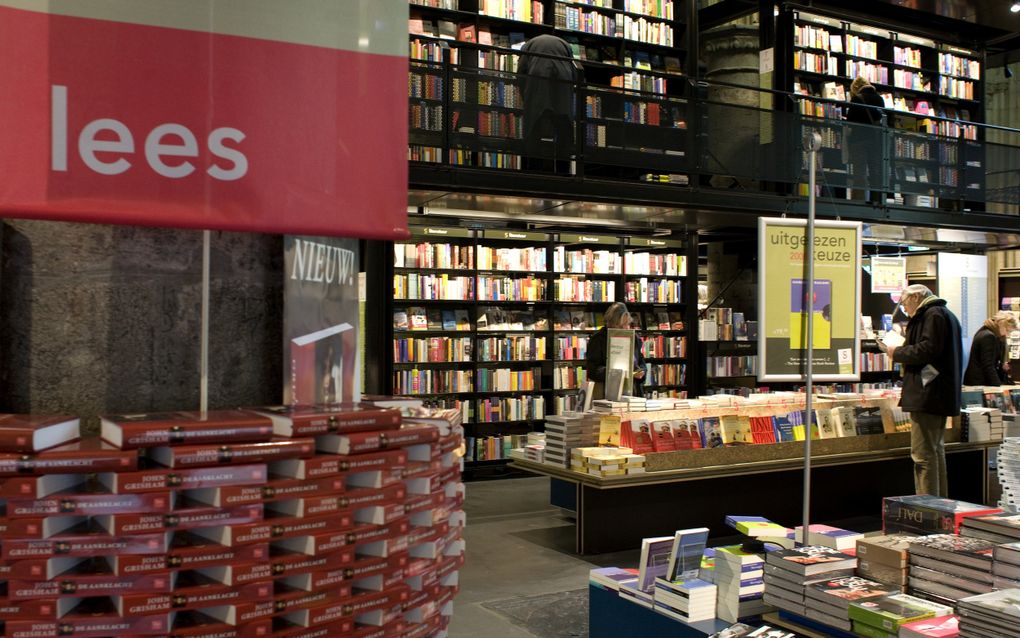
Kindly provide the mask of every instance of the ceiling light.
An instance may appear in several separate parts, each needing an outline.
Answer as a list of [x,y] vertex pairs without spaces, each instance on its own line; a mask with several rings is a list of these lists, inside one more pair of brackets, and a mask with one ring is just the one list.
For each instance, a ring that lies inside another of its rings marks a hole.
[[1014,13],[1020,12],[1020,2],[1015,2],[1010,6],[1010,11]]

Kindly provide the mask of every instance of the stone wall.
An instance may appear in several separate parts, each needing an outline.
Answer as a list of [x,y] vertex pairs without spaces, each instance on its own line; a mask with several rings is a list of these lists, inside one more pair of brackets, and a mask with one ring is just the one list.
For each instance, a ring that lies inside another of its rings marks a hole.
[[[15,220],[7,220],[0,235],[0,412],[59,411],[85,415],[198,408],[202,253],[202,232],[192,231]],[[211,246],[209,405],[211,409],[274,402],[281,400],[282,318],[282,239],[278,235],[213,232]]]

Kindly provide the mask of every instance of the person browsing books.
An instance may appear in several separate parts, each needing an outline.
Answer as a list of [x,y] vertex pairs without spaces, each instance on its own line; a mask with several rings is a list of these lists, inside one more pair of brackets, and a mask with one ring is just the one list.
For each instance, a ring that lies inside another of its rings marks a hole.
[[993,317],[986,319],[982,326],[974,335],[970,351],[969,360],[964,376],[964,385],[988,386],[1011,385],[1014,384],[1009,375],[1009,366],[1006,354],[1007,350],[1005,340],[1009,333],[1018,329],[1018,324],[1011,312],[999,311]]
[[879,341],[879,346],[892,360],[903,364],[903,383],[900,405],[911,417],[911,457],[914,463],[915,493],[947,497],[948,489],[944,444],[946,418],[959,415],[961,406],[962,339],[959,321],[947,307],[946,301],[936,296],[925,286],[914,283],[901,292],[900,305],[909,318],[904,345],[895,346]]
[[[527,169],[566,172],[565,166],[556,167],[557,162],[564,165],[573,153],[574,145],[575,84],[583,80],[583,74],[579,65],[573,61],[573,54],[569,44],[560,37],[549,34],[541,34],[530,39],[523,45],[517,72],[521,81],[523,104],[523,130],[525,145]],[[548,159],[548,151],[542,147],[547,140],[552,140],[552,159]]]
[[[605,386],[607,371],[608,329],[614,329],[625,330],[630,329],[631,316],[625,304],[616,301],[608,307],[604,314],[604,326],[597,331],[590,339],[587,346],[585,368],[589,380],[595,383],[592,395],[595,399],[605,398]],[[642,388],[645,376],[645,364],[640,340],[635,333],[633,370],[633,396],[643,396]]]
[[856,190],[870,189],[870,202],[877,204],[884,204],[884,193],[878,190],[884,181],[883,156],[883,132],[880,127],[884,125],[884,101],[875,88],[864,77],[858,76],[852,83],[850,89],[850,103],[846,113],[846,121],[856,124],[849,132],[847,144],[850,158],[850,185]]

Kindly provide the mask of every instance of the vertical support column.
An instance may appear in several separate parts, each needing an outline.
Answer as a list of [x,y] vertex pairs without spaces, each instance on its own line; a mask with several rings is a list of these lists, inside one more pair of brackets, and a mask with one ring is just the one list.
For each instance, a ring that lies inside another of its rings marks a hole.
[[685,284],[684,304],[686,304],[685,321],[688,341],[687,354],[687,389],[689,397],[695,397],[706,393],[707,377],[705,373],[705,352],[699,339],[698,322],[699,316],[698,303],[699,236],[696,231],[689,231],[685,239],[685,253],[687,261],[687,278]]
[[200,338],[200,410],[203,414],[208,411],[209,334],[210,261],[211,243],[211,231],[205,230],[203,234],[202,259],[201,305]]
[[393,301],[392,297],[393,277],[393,242],[373,241],[363,241],[362,250],[363,269],[366,274],[366,286],[368,293],[365,311],[365,373],[364,386],[366,393],[387,395],[392,393],[391,381],[393,373],[392,350],[392,323]]

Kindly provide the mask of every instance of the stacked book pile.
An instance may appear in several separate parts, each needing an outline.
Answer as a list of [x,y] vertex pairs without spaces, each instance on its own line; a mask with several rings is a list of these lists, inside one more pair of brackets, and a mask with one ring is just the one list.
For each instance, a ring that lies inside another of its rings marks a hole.
[[89,438],[32,455],[0,454],[1,491],[7,495],[2,550],[10,575],[4,600],[5,636],[176,636],[242,638],[252,636],[387,635],[407,631],[423,636],[445,630],[463,556],[460,468],[461,429],[457,420],[402,422],[400,412],[363,406],[336,406],[320,409],[276,409],[266,413],[235,411],[108,417],[102,420],[102,439]]
[[630,404],[626,401],[613,401],[606,399],[597,399],[592,401],[592,411],[599,414],[613,414],[622,415],[628,413]]
[[921,535],[930,534],[958,534],[966,517],[1001,512],[1001,508],[996,508],[928,495],[906,495],[883,498],[883,531],[887,534],[898,532]]
[[742,618],[759,615],[772,609],[762,600],[764,589],[764,558],[759,554],[743,550],[740,545],[715,547],[713,581],[717,586],[717,595],[716,616],[721,620],[732,623]]
[[1006,638],[1016,636],[1018,624],[1020,624],[1020,589],[1007,589],[965,598],[959,601],[958,609],[959,617],[959,638]]
[[524,458],[527,460],[538,463],[544,463],[545,459],[545,447],[544,443],[540,445],[536,444],[530,444],[525,447],[524,452]]
[[906,594],[894,594],[870,601],[852,601],[848,611],[855,634],[869,638],[898,638],[902,625],[909,623],[939,617],[950,616],[953,612],[953,607],[944,605]]
[[992,591],[993,583],[992,565],[994,542],[982,539],[948,534],[938,534],[911,539],[909,551],[910,574],[909,579],[910,593],[944,604],[952,606],[961,598]]
[[654,592],[654,609],[668,617],[688,623],[710,620],[715,619],[717,600],[717,585],[696,578],[674,582],[660,578],[656,580]]
[[1007,589],[1020,588],[1020,543],[1007,543],[996,545],[993,550],[993,562],[992,566],[993,580],[993,588],[998,589]]
[[970,407],[961,411],[962,439],[969,442],[998,441],[1003,440],[1004,428],[1002,413],[998,408]]
[[1020,513],[1006,511],[997,513],[966,517],[961,526],[960,535],[969,537],[980,538],[998,543],[1011,543],[1020,541]]
[[559,467],[569,467],[572,449],[578,447],[589,447],[597,445],[599,420],[595,417],[576,412],[567,412],[560,415],[547,415],[545,422],[545,439],[544,462]]
[[803,537],[803,530],[802,526],[795,527],[794,532],[795,538],[798,543],[823,546],[853,554],[856,550],[857,541],[865,537],[862,533],[822,524],[810,524],[806,541]]
[[584,447],[571,450],[571,469],[577,471],[599,477],[623,476],[630,474],[641,474],[645,472],[645,456],[633,454],[631,448],[619,447]]
[[857,575],[903,590],[907,590],[909,574],[908,551],[912,536],[904,534],[892,534],[865,537],[857,541]]
[[1002,509],[1017,513],[1020,502],[1020,438],[1012,437],[1006,437],[996,452],[996,471],[1002,491],[999,504]]
[[898,589],[858,576],[833,578],[806,586],[805,593],[806,617],[826,625],[845,631],[852,631],[852,625],[849,614],[850,602],[870,602],[892,594],[899,593]]
[[628,396],[621,397],[621,402],[626,404],[625,412],[643,412],[648,410],[646,399],[642,397]]
[[764,569],[764,602],[787,612],[800,616],[807,616],[806,589],[811,586],[835,578],[853,576],[856,559],[852,556],[824,546],[804,546],[795,548],[777,550],[767,553]]

